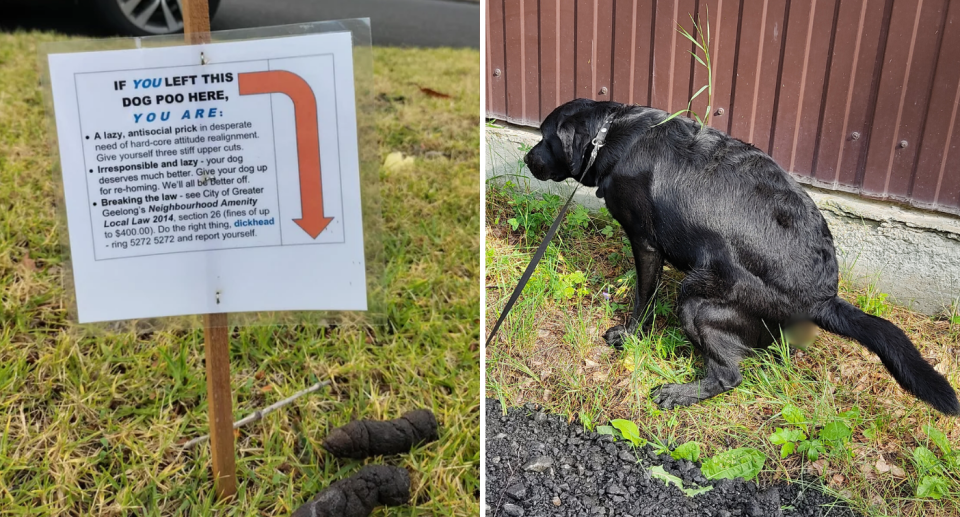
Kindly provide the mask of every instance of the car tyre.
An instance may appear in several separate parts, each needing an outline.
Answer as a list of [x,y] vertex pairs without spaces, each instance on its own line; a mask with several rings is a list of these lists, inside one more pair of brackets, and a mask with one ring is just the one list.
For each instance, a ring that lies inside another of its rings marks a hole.
[[[180,9],[181,2],[177,0],[92,0],[95,11],[107,26],[120,34],[130,36],[140,36],[161,35],[182,32],[183,28],[183,15]],[[220,4],[220,0],[209,0],[210,19],[212,19]]]

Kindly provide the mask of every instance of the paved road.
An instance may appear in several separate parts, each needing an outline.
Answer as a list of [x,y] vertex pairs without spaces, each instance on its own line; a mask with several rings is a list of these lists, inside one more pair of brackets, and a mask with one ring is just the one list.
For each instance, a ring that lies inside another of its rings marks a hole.
[[223,0],[221,7],[212,25],[214,30],[295,23],[318,20],[369,17],[373,28],[374,44],[429,47],[446,46],[479,48],[480,34],[480,4],[438,0]]
[[[480,28],[480,8],[478,3],[446,0],[222,0],[221,8],[211,26],[215,30],[233,29],[347,18],[370,17],[375,45],[436,47],[443,46],[479,48]],[[68,34],[99,37],[108,35],[85,15],[85,9],[75,4],[74,0],[14,0],[10,3],[0,0],[5,5],[0,13],[0,30],[25,29],[53,30]]]

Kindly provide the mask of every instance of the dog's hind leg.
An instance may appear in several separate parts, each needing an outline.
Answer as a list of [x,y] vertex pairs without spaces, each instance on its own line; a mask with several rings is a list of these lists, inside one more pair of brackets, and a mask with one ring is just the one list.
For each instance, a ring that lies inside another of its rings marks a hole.
[[703,354],[706,364],[706,374],[703,379],[685,384],[667,384],[654,389],[652,395],[656,404],[665,409],[691,405],[736,387],[742,379],[739,369],[739,363],[759,340],[762,325],[760,321],[728,303],[695,297],[680,301],[680,315],[684,330],[688,338]]
[[653,300],[662,272],[664,259],[662,254],[651,246],[644,240],[631,238],[630,240],[635,262],[637,277],[633,312],[627,325],[618,325],[607,330],[603,336],[607,344],[618,349],[622,348],[624,338],[635,333],[639,326],[646,330],[652,322],[654,313]]

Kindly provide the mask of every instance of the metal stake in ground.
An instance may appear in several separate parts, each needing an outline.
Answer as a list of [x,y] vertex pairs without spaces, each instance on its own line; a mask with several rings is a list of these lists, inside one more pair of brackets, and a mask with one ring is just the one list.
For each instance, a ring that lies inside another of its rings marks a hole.
[[[219,499],[233,497],[236,493],[237,489],[232,410],[232,396],[230,382],[229,339],[226,313],[204,315],[204,336],[209,426],[215,490]],[[185,41],[189,44],[206,43],[210,41],[209,0],[182,0]],[[198,55],[198,62],[203,62]]]

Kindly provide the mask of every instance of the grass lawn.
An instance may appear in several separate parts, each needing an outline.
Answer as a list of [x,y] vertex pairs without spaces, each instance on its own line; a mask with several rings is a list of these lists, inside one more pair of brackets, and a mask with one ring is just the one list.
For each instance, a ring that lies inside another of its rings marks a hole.
[[[91,337],[71,330],[65,305],[55,200],[60,181],[54,166],[38,82],[37,43],[60,37],[42,33],[0,33],[0,515],[286,515],[332,482],[354,473],[365,462],[334,460],[319,445],[329,430],[356,418],[389,419],[418,406],[433,409],[441,424],[440,440],[400,456],[367,460],[407,467],[415,481],[414,506],[378,511],[377,515],[479,515],[479,353],[478,349],[479,265],[479,53],[474,50],[375,49],[375,86],[380,159],[396,150],[415,157],[414,167],[381,173],[388,325],[382,328],[251,327],[238,330],[231,339],[231,366],[237,419],[323,379],[334,379],[333,385],[237,432],[239,498],[227,503],[215,502],[208,445],[184,452],[179,442],[208,432],[201,331]],[[450,99],[427,96],[418,85],[451,95]]]
[[[702,376],[702,362],[680,329],[674,305],[682,274],[668,269],[658,292],[654,331],[631,340],[622,353],[606,346],[601,337],[605,329],[627,321],[635,275],[630,247],[620,226],[604,211],[593,214],[578,206],[572,210],[494,343],[486,349],[487,396],[500,399],[507,407],[532,401],[593,429],[617,418],[635,421],[643,439],[665,451],[685,442],[698,441],[704,458],[735,448],[754,447],[767,456],[760,482],[782,479],[804,482],[819,477],[826,489],[869,515],[910,516],[960,516],[960,427],[955,419],[942,416],[902,391],[876,358],[858,344],[824,332],[803,352],[782,343],[743,362],[744,381],[738,388],[695,406],[662,412],[649,398],[650,389],[665,383],[688,382]],[[487,322],[490,329],[563,200],[554,195],[541,196],[509,183],[487,188],[486,228]],[[886,317],[902,328],[939,372],[945,373],[955,387],[960,387],[960,320],[955,313],[934,319],[887,304],[882,294],[857,289],[841,279],[841,295],[862,308]]]

